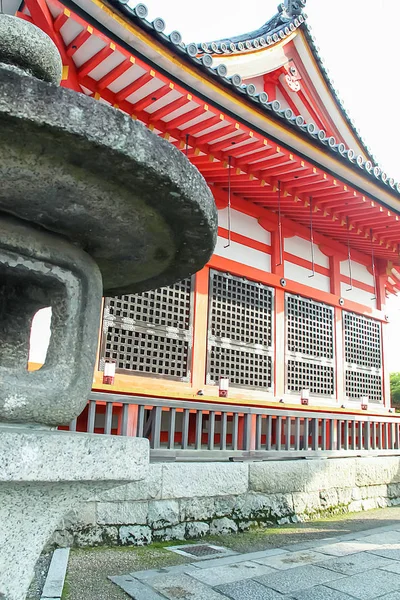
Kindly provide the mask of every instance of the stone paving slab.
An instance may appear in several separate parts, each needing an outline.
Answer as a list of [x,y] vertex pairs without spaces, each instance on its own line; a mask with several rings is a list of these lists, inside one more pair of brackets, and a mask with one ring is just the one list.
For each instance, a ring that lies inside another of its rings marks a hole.
[[266,558],[285,554],[289,554],[289,552],[285,550],[277,548],[278,549],[270,549],[262,551],[242,554],[236,556],[220,558],[211,559],[200,563],[196,563],[196,567],[200,569],[207,569],[211,567],[215,567],[222,566],[229,564],[233,564],[242,562],[255,561]]
[[333,581],[330,581],[327,585],[329,587],[348,594],[359,600],[374,600],[385,594],[400,590],[400,575],[379,569],[368,570],[368,573],[363,573]]
[[212,587],[242,580],[254,578],[267,575],[276,571],[270,567],[252,562],[244,562],[207,569],[197,569],[189,574],[194,578]]
[[333,556],[344,556],[361,552],[366,551],[373,551],[379,547],[379,545],[364,542],[364,539],[357,541],[357,540],[345,542],[340,542],[323,546],[318,546],[318,552],[327,554]]
[[[400,574],[400,562],[399,562],[391,560],[390,561],[389,563],[384,565],[380,565],[380,569],[391,572],[395,573]],[[377,558],[381,559],[383,557],[377,557],[379,556],[375,555],[375,559]],[[383,560],[387,560],[389,559],[385,559]]]
[[151,583],[152,587],[158,592],[170,600],[226,600],[226,596],[223,595],[204,584],[187,575],[160,575],[152,580]]
[[303,590],[332,581],[339,578],[343,578],[343,575],[322,568],[314,565],[292,568],[289,575],[286,571],[279,571],[257,578],[256,581],[283,594],[289,594]]
[[258,559],[255,560],[255,562],[281,570],[286,570],[309,564],[311,564],[323,561],[328,561],[330,557],[325,554],[310,550],[301,551],[292,553],[286,553],[282,555]]
[[[300,592],[291,594],[291,598],[295,600],[354,600],[354,597],[350,596],[349,595],[327,587],[322,585],[310,589],[304,590]],[[283,598],[287,599],[288,595]]]
[[282,600],[288,598],[278,592],[267,588],[259,583],[252,580],[246,580],[244,581],[239,581],[229,584],[218,586],[216,589],[229,598],[233,600]]
[[[396,547],[399,545],[392,545],[394,546],[377,548],[369,552],[374,555],[375,555],[394,560],[400,561],[400,547]],[[384,543],[381,545],[384,546]]]
[[371,569],[384,568],[390,571],[391,570],[390,566],[400,567],[400,563],[395,562],[395,561],[365,552],[338,557],[338,558],[329,557],[329,560],[319,565],[321,567],[341,573],[345,575],[353,575],[365,572]]
[[108,578],[120,587],[132,598],[136,600],[165,600],[165,599],[145,584],[128,576],[113,576]]

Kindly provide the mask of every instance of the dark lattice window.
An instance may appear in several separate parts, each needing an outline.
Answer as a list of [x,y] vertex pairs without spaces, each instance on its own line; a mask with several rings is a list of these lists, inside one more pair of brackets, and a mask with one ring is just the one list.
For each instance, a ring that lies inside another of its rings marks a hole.
[[302,389],[309,389],[311,394],[319,396],[333,397],[335,393],[334,342],[334,313],[332,307],[298,296],[286,294],[286,392],[299,394]]
[[116,361],[116,372],[133,373],[189,381],[190,377],[190,365],[192,342],[192,280],[189,278],[170,286],[138,294],[106,298],[105,302],[100,362],[100,369],[104,369],[104,360],[109,359]]
[[216,386],[221,376],[228,377],[231,385],[272,390],[273,380],[273,305],[274,295],[273,290],[259,283],[218,271],[210,271],[207,378],[207,383]]
[[344,312],[343,317],[345,361],[345,372],[346,394],[350,399],[359,400],[367,395],[372,403],[381,403],[383,399],[382,394],[382,354],[381,323],[372,319],[352,313]]

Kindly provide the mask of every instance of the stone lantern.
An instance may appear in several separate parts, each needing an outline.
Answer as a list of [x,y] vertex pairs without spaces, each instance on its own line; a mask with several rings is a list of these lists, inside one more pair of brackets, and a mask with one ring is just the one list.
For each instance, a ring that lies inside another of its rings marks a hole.
[[[24,600],[38,555],[63,515],[98,490],[145,478],[148,461],[148,440],[104,435],[100,436],[57,431],[55,426],[67,424],[84,410],[92,382],[102,295],[129,294],[170,284],[199,270],[211,256],[216,241],[217,215],[213,198],[201,175],[175,147],[123,113],[89,97],[60,87],[62,65],[58,50],[50,39],[32,24],[8,15],[0,15],[0,599]],[[27,369],[30,331],[33,317],[43,307],[52,307],[51,338],[44,367],[31,373]]]

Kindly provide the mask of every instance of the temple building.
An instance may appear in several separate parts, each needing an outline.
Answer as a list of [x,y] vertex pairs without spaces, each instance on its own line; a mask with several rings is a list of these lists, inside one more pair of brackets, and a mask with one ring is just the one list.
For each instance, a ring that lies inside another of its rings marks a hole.
[[[383,416],[391,409],[385,343],[390,327],[385,306],[386,298],[400,289],[400,185],[382,170],[348,115],[333,85],[307,23],[304,0],[284,0],[274,16],[256,31],[216,41],[185,44],[178,30],[165,35],[166,24],[161,17],[149,22],[145,5],[130,6],[123,0],[25,0],[17,7],[9,0],[10,11],[42,28],[57,43],[64,65],[63,85],[125,112],[180,149],[201,172],[213,193],[219,214],[218,244],[208,266],[188,279],[154,291],[105,299],[93,390],[100,395],[95,418],[89,408],[74,427],[85,427],[91,419],[90,430],[116,432],[122,427],[118,415],[118,396],[142,399],[169,401],[183,436],[192,429],[213,431],[229,427],[229,418],[218,425],[218,405],[283,410],[326,414]],[[126,432],[138,426],[142,413],[130,411],[124,426]],[[190,422],[189,402],[200,407],[200,426]],[[106,393],[115,400],[114,413],[100,407]],[[168,440],[168,429],[159,418],[160,440]]]

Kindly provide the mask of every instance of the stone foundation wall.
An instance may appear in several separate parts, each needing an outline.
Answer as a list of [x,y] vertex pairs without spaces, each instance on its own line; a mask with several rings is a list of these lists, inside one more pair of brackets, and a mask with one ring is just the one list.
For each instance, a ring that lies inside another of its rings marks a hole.
[[126,545],[143,545],[156,541],[181,540],[195,538],[210,534],[221,534],[248,530],[253,527],[277,525],[307,520],[330,514],[360,511],[400,504],[400,457],[325,459],[240,463],[168,463],[151,465],[148,478],[142,482],[126,485],[101,494],[64,519],[51,542],[60,546]]

